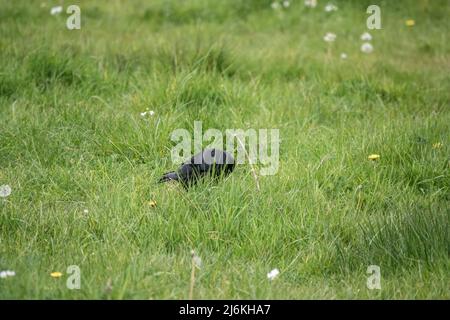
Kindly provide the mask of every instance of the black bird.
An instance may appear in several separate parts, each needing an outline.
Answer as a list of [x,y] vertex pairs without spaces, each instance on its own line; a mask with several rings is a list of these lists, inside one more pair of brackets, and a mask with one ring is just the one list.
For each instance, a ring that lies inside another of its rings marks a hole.
[[165,182],[174,180],[182,183],[185,188],[193,185],[201,178],[205,176],[210,176],[214,178],[220,177],[222,175],[229,175],[233,170],[235,165],[233,156],[227,152],[217,149],[206,149],[195,155],[190,159],[182,164],[180,168],[176,171],[169,172],[163,175],[159,182]]

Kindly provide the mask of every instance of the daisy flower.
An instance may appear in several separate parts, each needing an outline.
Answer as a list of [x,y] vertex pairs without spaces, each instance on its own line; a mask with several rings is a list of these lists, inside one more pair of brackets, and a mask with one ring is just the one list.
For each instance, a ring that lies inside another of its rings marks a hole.
[[11,277],[15,276],[17,274],[13,271],[9,270],[4,270],[6,271],[1,271],[0,274],[0,278],[4,278]]
[[278,2],[274,2],[271,4],[271,8],[275,10],[280,8],[280,4]]
[[371,37],[370,33],[366,32],[362,34],[360,38],[361,38],[362,41],[371,41],[372,39],[372,35]]
[[140,113],[141,117],[145,117],[146,115],[153,116],[155,115],[155,112],[152,110],[147,109],[145,112],[142,112]]
[[11,194],[12,190],[10,186],[8,185],[3,185],[1,186],[0,187],[0,197],[6,198],[7,197]]
[[305,0],[304,3],[306,7],[315,8],[317,5],[317,0]]
[[273,280],[279,275],[280,272],[277,268],[272,270],[267,274],[267,278],[272,281]]
[[343,60],[347,59],[348,57],[346,53],[341,53],[340,58]]
[[361,47],[361,51],[364,53],[368,53],[366,54],[373,52],[373,48],[372,44],[371,44],[367,42],[365,43],[363,43]]
[[325,6],[325,11],[328,12],[337,11],[338,9],[339,8],[335,5],[330,3]]
[[61,6],[54,6],[56,7],[52,7],[50,11],[51,15],[56,15],[62,13],[63,9],[63,7]]
[[327,32],[323,39],[325,40],[323,41],[330,42],[334,42],[336,39],[336,34],[329,32]]

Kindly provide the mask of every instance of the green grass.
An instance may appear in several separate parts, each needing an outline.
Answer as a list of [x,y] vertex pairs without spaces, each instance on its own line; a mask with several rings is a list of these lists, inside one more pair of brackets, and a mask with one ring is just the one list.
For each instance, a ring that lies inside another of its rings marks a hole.
[[[80,4],[82,29],[70,32],[65,26],[67,15],[51,16],[49,10],[60,1],[0,1],[0,183],[12,186],[12,195],[0,201],[0,270],[15,270],[16,276],[0,280],[1,299],[162,299],[188,298],[191,268],[190,250],[194,248],[204,264],[196,273],[194,298],[204,299],[415,298],[450,298],[449,246],[450,178],[450,81],[449,4],[445,1],[381,1],[382,29],[371,31],[375,50],[369,55],[360,52],[360,36],[365,30],[366,9],[373,1],[335,1],[340,10],[331,14],[323,12],[324,0],[314,9],[305,8],[302,1],[293,1],[288,9],[273,11],[269,1],[246,0],[208,1],[64,1],[64,6]],[[228,179],[216,184],[205,182],[187,192],[175,186],[155,184],[161,174],[175,168],[170,159],[170,133],[179,127],[192,131],[195,120],[203,121],[203,128],[279,128],[281,137],[279,170],[276,175],[258,177],[262,189],[258,192],[248,165],[240,165]],[[50,271],[65,272],[69,264],[81,267],[81,290],[67,290],[65,273],[61,279],[50,278]],[[382,290],[367,290],[367,266],[380,265]],[[329,52],[322,38],[327,31],[338,34]],[[269,282],[265,275],[275,267],[282,271],[278,278]],[[157,113],[146,122],[139,115],[147,108]],[[372,153],[381,154],[379,162],[366,159]],[[415,27],[405,27],[405,19],[415,19]],[[339,59],[341,51],[348,53],[348,60]],[[151,199],[158,203],[155,209],[147,204]]]

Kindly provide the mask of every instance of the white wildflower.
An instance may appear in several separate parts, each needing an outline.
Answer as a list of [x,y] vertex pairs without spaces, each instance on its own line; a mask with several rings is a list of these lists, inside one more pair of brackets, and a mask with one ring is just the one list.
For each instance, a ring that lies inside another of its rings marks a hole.
[[367,54],[372,52],[374,48],[373,47],[371,43],[366,42],[364,43],[363,43],[361,47],[361,51],[364,53],[368,53]]
[[343,60],[347,59],[348,57],[346,53],[341,53],[340,58]]
[[280,272],[277,268],[272,270],[267,274],[267,278],[270,280],[274,280],[279,274]]
[[283,1],[283,6],[286,8],[290,6],[290,2],[288,1]]
[[323,41],[330,42],[334,42],[336,39],[336,34],[329,32],[327,33],[326,34],[323,39],[325,40]]
[[202,261],[200,257],[196,255],[194,255],[193,260],[194,260],[194,264],[199,268],[201,268],[202,264]]
[[325,6],[325,11],[328,12],[337,11],[338,9],[338,7],[336,5],[332,4],[330,4],[330,3]]
[[144,117],[148,115],[150,116],[154,116],[155,114],[156,113],[152,110],[147,109],[145,112],[142,112],[140,113],[141,117]]
[[63,7],[61,6],[54,6],[56,7],[52,7],[50,11],[51,15],[56,15],[62,13],[63,9]]
[[14,276],[17,274],[13,271],[9,270],[4,270],[6,271],[1,271],[0,274],[0,278],[5,278]]
[[88,214],[89,212],[89,210],[88,209],[84,209],[83,212],[84,214]]
[[197,268],[201,268],[202,264],[202,259],[196,254],[194,250],[191,250],[191,252],[192,260],[194,264]]
[[0,197],[4,197],[3,198],[7,197],[11,194],[12,190],[10,186],[8,185],[4,185],[0,186]]
[[304,3],[306,7],[315,8],[317,5],[317,0],[305,0]]
[[278,2],[274,2],[271,4],[271,8],[275,10],[280,8],[280,4]]
[[366,32],[362,34],[360,38],[362,39],[360,40],[367,41],[371,41],[372,39],[372,37],[370,33]]

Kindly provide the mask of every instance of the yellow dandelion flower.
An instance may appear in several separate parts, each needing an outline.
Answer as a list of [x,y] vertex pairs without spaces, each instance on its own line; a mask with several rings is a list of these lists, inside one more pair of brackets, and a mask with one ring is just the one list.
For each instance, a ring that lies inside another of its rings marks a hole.
[[63,274],[60,272],[53,272],[49,274],[51,275],[50,276],[54,278],[60,278]]
[[157,205],[156,201],[152,200],[148,202],[148,205],[153,208],[155,208]]
[[415,20],[411,19],[409,19],[405,21],[406,26],[411,27],[415,25]]
[[368,159],[374,161],[379,159],[380,157],[380,155],[376,154],[372,154],[368,156]]
[[434,149],[439,149],[443,147],[443,144],[441,142],[437,142],[433,144],[432,147]]

